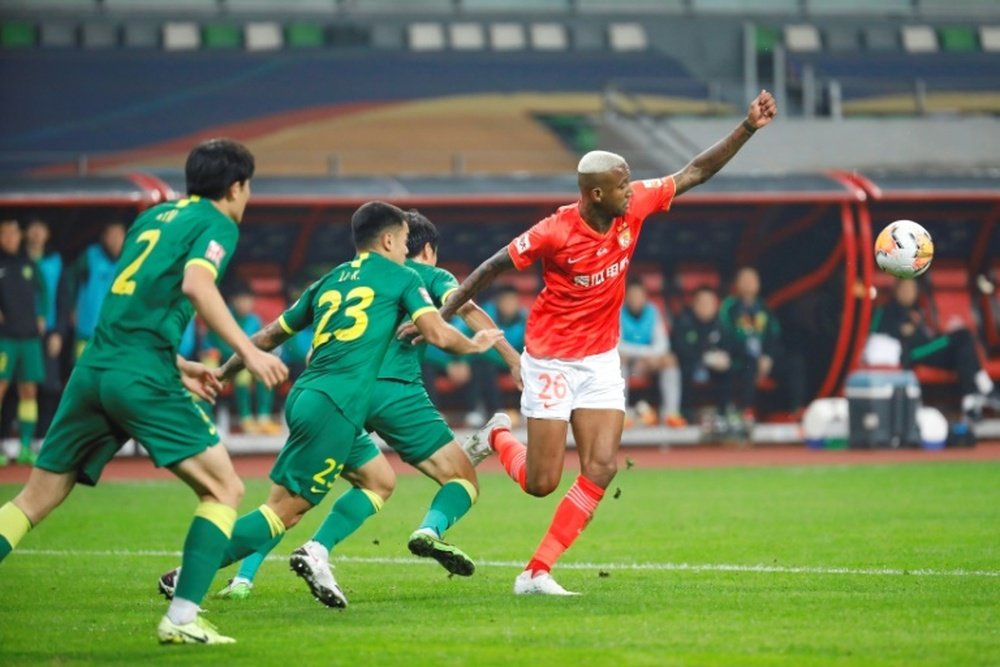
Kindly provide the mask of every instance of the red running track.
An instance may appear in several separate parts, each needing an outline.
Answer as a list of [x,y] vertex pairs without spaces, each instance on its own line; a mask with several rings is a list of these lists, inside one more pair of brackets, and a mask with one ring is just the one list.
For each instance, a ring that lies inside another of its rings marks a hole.
[[[624,470],[626,458],[639,468],[654,469],[677,469],[776,466],[892,464],[917,462],[966,461],[1000,461],[1000,442],[987,442],[970,449],[951,449],[936,451],[914,450],[870,450],[815,451],[801,445],[769,446],[741,449],[708,446],[658,447],[639,447],[623,448],[620,457],[620,468]],[[104,471],[102,481],[171,478],[172,474],[167,470],[155,468],[147,458],[129,458],[114,459]],[[237,472],[244,478],[265,478],[275,458],[272,454],[234,457]],[[0,469],[0,483],[24,483],[31,469],[25,466],[12,465]],[[397,473],[415,474],[416,470],[405,464],[392,452],[388,457]],[[495,457],[484,462],[479,469],[484,472],[496,472],[502,469]],[[576,457],[570,451],[567,457],[567,468],[576,469]]]

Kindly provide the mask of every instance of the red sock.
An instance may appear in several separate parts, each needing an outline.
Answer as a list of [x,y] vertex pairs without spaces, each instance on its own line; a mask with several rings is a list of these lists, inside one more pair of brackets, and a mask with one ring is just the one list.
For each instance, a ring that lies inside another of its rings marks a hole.
[[533,572],[549,572],[557,559],[568,549],[588,524],[604,494],[604,489],[580,474],[558,506],[549,529],[526,568]]
[[526,447],[515,438],[509,430],[505,429],[492,431],[490,438],[490,444],[497,453],[507,473],[524,490],[526,485]]

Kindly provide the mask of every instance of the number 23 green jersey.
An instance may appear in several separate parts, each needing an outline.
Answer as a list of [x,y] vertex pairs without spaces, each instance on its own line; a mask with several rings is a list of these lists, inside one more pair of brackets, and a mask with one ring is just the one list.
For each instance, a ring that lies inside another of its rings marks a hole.
[[293,305],[280,316],[279,323],[286,333],[292,334],[314,324],[313,353],[308,367],[296,381],[296,387],[312,389],[326,394],[359,429],[363,427],[377,375],[387,349],[394,338],[398,326],[407,316],[414,320],[436,309],[419,276],[414,270],[373,252],[362,252],[354,260],[341,264],[311,285]]

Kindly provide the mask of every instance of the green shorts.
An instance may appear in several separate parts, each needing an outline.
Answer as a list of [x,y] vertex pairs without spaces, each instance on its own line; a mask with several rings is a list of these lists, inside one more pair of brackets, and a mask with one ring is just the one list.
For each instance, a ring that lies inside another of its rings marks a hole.
[[359,429],[349,421],[338,406],[324,393],[311,389],[298,389],[293,387],[286,400],[286,417],[290,433],[273,466],[270,475],[272,481],[315,505],[320,503],[329,491],[351,457],[352,449],[359,435]]
[[445,445],[454,440],[454,434],[431,401],[422,384],[400,382],[389,380],[380,380],[376,383],[365,427],[378,433],[400,456],[408,464],[415,465],[425,461]]
[[0,380],[6,381],[27,382],[39,383],[45,381],[45,362],[41,336],[31,338],[0,338]]
[[356,471],[369,462],[381,454],[381,450],[371,437],[367,432],[362,432],[356,439],[346,460],[343,468],[343,472],[351,472]]
[[55,473],[76,472],[78,481],[90,485],[96,484],[104,467],[127,440],[132,437],[146,449],[157,467],[168,467],[198,454],[219,442],[217,431],[211,420],[195,402],[177,378],[152,378],[121,370],[104,370],[77,365],[70,377],[35,465],[40,468]]

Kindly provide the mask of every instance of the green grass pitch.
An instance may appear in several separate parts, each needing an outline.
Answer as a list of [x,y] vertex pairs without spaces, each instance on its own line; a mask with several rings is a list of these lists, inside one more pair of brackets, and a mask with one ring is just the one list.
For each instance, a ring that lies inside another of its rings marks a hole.
[[[592,524],[555,571],[560,583],[585,595],[574,599],[516,598],[510,593],[513,579],[543,533],[559,495],[540,500],[524,496],[502,475],[484,475],[481,502],[448,536],[481,562],[472,579],[448,578],[438,565],[409,558],[404,542],[422,515],[435,486],[421,477],[405,476],[385,509],[338,549],[335,573],[352,601],[347,611],[328,610],[313,600],[282,558],[266,562],[250,601],[206,600],[209,618],[240,642],[232,647],[157,646],[154,628],[166,605],[154,590],[157,574],[173,565],[195,503],[180,482],[108,483],[94,490],[80,489],[0,566],[0,665],[124,664],[317,665],[541,665],[545,667],[599,665],[1000,665],[1000,464],[991,462],[693,470],[622,470]],[[276,554],[283,556],[307,539],[329,505],[329,500],[286,538]],[[267,486],[263,481],[250,481],[245,508],[261,503]],[[10,498],[17,488],[0,485],[0,503]],[[231,571],[220,574],[212,590],[220,588]]]

